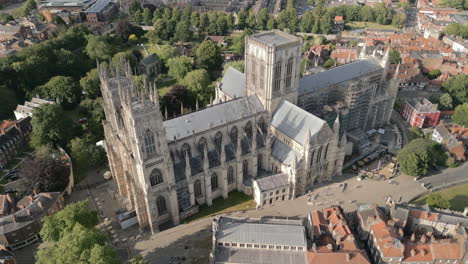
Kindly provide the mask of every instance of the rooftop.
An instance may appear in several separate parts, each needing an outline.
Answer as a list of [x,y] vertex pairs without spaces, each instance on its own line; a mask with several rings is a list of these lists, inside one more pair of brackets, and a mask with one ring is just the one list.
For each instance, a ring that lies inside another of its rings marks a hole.
[[256,249],[234,248],[229,248],[219,247],[217,250],[215,255],[216,263],[236,263],[240,264],[255,263],[282,264],[300,264],[307,263],[306,258],[306,251],[273,250]]
[[302,247],[306,248],[307,244],[305,236],[305,229],[301,221],[293,220],[277,220],[273,222],[265,221],[263,219],[257,220],[248,219],[250,220],[222,217],[218,221],[219,228],[215,235],[217,241],[220,242],[248,243],[264,245],[284,245]]
[[281,31],[279,30],[274,30],[272,31],[264,32],[252,35],[247,37],[267,45],[273,46],[277,46],[294,42],[300,42],[300,38]]
[[289,185],[289,180],[288,182],[289,177],[288,174],[277,174],[275,175],[269,176],[253,180],[258,183],[256,184],[258,185],[260,190],[263,191],[275,189],[280,188],[280,187]]
[[98,13],[100,12],[110,4],[113,2],[110,0],[98,0],[93,4],[89,7],[89,8],[85,10],[85,12],[90,13]]
[[356,78],[362,76],[378,71],[382,69],[381,65],[374,59],[369,59],[359,60],[354,62],[342,65],[320,73],[305,76],[300,79],[299,90],[299,95],[314,91],[318,89],[323,88],[345,82]]
[[219,85],[221,90],[232,98],[236,98],[243,97],[245,93],[245,89],[244,82],[245,78],[244,73],[243,73],[232,67],[229,67],[226,71]]

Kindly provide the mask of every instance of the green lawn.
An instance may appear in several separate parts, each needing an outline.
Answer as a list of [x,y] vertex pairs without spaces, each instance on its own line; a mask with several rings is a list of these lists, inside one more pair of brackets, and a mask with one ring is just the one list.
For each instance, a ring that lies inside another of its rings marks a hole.
[[400,29],[391,25],[382,25],[377,23],[369,22],[353,21],[355,22],[350,22],[346,23],[346,29],[349,30],[361,29],[365,28],[374,29],[389,29],[398,30]]
[[244,194],[240,192],[230,192],[228,199],[219,198],[214,200],[212,206],[202,205],[199,209],[199,213],[196,214],[184,220],[186,223],[202,218],[230,212],[240,211],[245,210],[255,209],[256,205],[255,201],[251,197]]
[[[440,194],[451,203],[451,207],[450,209],[458,211],[463,211],[466,206],[467,208],[468,204],[468,183],[466,184],[460,185],[435,192]],[[426,198],[427,200],[428,195],[424,195],[416,200],[415,203],[418,204],[425,204]]]

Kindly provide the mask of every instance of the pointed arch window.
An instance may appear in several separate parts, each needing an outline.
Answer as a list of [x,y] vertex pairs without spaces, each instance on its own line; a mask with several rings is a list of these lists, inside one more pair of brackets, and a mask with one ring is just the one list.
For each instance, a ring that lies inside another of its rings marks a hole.
[[213,173],[211,177],[211,190],[214,191],[218,189],[218,177],[216,173]]
[[228,169],[227,176],[228,184],[230,184],[234,183],[234,170],[232,166],[229,166]]
[[267,126],[265,121],[262,116],[258,121],[258,126],[260,130],[263,134],[266,134],[267,132]]
[[197,196],[197,198],[202,196],[202,188],[200,180],[196,180],[194,183],[194,192],[196,198]]
[[154,134],[154,133],[149,130],[149,129],[145,131],[144,137],[145,151],[147,155],[147,156],[151,156],[156,153],[156,148]]
[[292,73],[293,65],[293,57],[289,58],[287,65],[286,74],[285,86],[286,90],[290,90],[291,88]]
[[221,153],[222,147],[222,138],[223,136],[221,132],[219,130],[215,135],[214,141],[217,153]]
[[279,61],[275,64],[274,72],[274,76],[273,91],[273,95],[277,95],[280,94],[281,78],[282,67],[282,63],[283,62]]
[[198,142],[198,150],[202,157],[203,157],[204,151],[204,150],[207,146],[207,141],[203,136]]
[[319,150],[318,150],[316,162],[317,163],[321,162],[321,158],[323,146],[320,146]]
[[262,162],[263,158],[262,154],[258,154],[257,159],[257,166],[258,170],[263,169],[263,165]]
[[327,158],[328,151],[329,145],[328,143],[327,146],[325,148],[324,156],[324,160],[328,159]]
[[245,179],[248,175],[248,168],[249,170],[248,166],[248,162],[249,161],[245,160],[243,162],[243,172],[242,170],[243,174],[243,176]]
[[150,177],[150,182],[151,186],[154,186],[159,184],[163,182],[163,178],[162,173],[159,169],[155,169],[151,172]]
[[157,199],[157,202],[158,214],[161,215],[167,212],[166,200],[165,199],[163,196],[159,196]]
[[231,128],[230,133],[230,138],[233,145],[235,146],[237,145],[238,135],[238,130],[236,126],[235,126]]
[[312,166],[314,163],[315,149],[312,151],[310,162],[310,166]]
[[188,143],[184,143],[181,148],[182,154],[184,156],[180,158],[184,159],[186,154],[187,153],[189,157],[192,157],[191,150],[191,148],[189,144]]
[[253,136],[252,125],[251,121],[248,121],[244,128],[245,133],[249,139],[250,142]]

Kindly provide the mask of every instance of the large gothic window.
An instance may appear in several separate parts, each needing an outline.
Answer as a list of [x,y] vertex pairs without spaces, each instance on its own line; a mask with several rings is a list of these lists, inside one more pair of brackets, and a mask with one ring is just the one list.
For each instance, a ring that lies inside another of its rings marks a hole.
[[250,69],[251,81],[250,83],[254,86],[250,88],[253,90],[254,90],[256,85],[256,60],[254,56],[251,56],[250,59]]
[[151,172],[150,177],[150,182],[151,186],[154,186],[159,184],[163,182],[163,179],[161,171],[159,169],[155,169]]
[[161,215],[167,212],[166,202],[164,197],[162,196],[160,196],[157,198],[157,202],[158,214]]
[[207,141],[203,136],[198,142],[198,150],[199,152],[203,157],[204,149],[207,148]]
[[258,86],[260,91],[263,91],[264,89],[264,81],[265,69],[265,65],[263,61],[259,63],[259,86]]
[[245,179],[248,175],[248,162],[249,161],[245,160],[243,162],[243,176]]
[[314,160],[315,150],[313,150],[311,156],[310,162],[310,166],[312,166],[314,164]]
[[197,196],[197,198],[202,196],[202,188],[200,180],[196,180],[194,183],[194,194],[196,198]]
[[230,184],[234,183],[234,170],[232,166],[229,166],[228,169],[227,174],[227,178],[228,184]]
[[188,157],[192,157],[191,150],[191,148],[189,144],[188,143],[184,143],[181,148],[182,153],[181,154],[183,155],[182,159],[184,159],[186,154],[186,153],[190,156]]
[[233,145],[235,146],[237,145],[238,135],[238,130],[236,126],[235,126],[231,128],[230,133],[230,138]]
[[222,133],[218,131],[215,136],[214,141],[217,153],[221,153],[222,145]]
[[321,145],[318,151],[316,162],[317,163],[321,162],[321,158],[323,145],[322,147]]
[[211,177],[211,190],[214,191],[218,189],[218,177],[216,173],[213,173]]
[[156,151],[155,140],[154,135],[149,129],[145,131],[144,137],[145,151],[147,155],[148,156],[152,156]]
[[266,123],[263,118],[264,117],[260,117],[260,119],[258,121],[258,126],[260,130],[263,134],[266,134],[267,132],[267,127]]
[[286,72],[286,76],[285,85],[286,90],[290,90],[291,86],[292,73],[293,63],[293,58],[290,58],[288,61]]
[[281,80],[282,65],[281,61],[280,61],[276,63],[274,70],[274,76],[273,89],[273,94],[276,95],[280,94]]

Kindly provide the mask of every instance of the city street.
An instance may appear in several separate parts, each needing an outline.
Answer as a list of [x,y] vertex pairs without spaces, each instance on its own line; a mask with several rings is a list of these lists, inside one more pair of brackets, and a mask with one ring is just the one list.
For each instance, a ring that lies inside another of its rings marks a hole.
[[466,162],[459,166],[459,167],[447,169],[443,169],[442,171],[437,171],[430,173],[430,175],[420,179],[419,182],[430,185],[428,187],[434,189],[432,190],[440,189],[468,181],[468,171],[467,173],[468,166],[468,162]]

